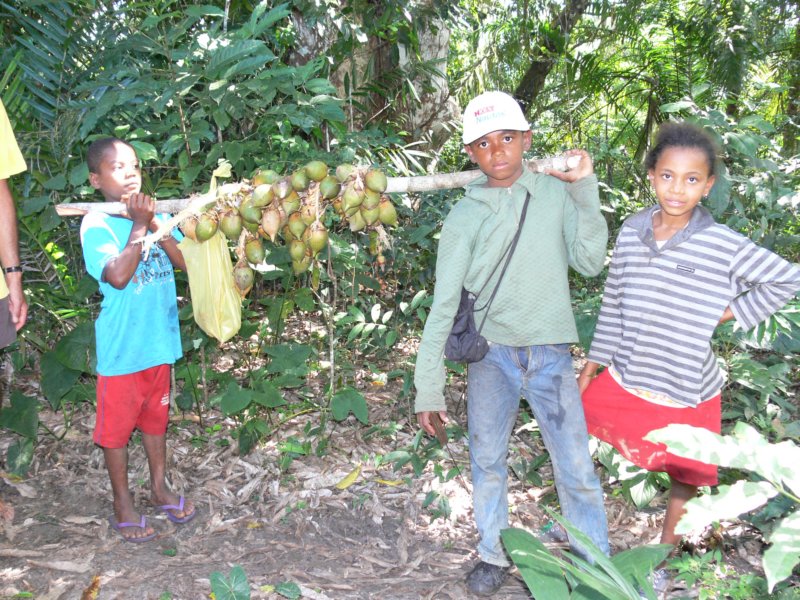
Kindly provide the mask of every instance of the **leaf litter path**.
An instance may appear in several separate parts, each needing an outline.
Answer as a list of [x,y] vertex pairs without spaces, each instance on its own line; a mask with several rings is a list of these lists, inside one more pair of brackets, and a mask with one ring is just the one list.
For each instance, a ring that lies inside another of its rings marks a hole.
[[[213,412],[201,428],[196,421],[173,423],[168,434],[169,472],[172,488],[190,497],[200,510],[197,518],[187,525],[175,525],[148,504],[148,474],[142,448],[137,439],[130,445],[130,479],[137,504],[160,535],[153,541],[140,544],[125,543],[108,525],[111,494],[101,452],[90,440],[94,418],[91,406],[81,407],[64,439],[41,438],[28,476],[24,480],[0,479],[0,599],[26,593],[40,600],[84,598],[193,600],[210,597],[210,575],[216,571],[228,576],[233,565],[241,565],[247,576],[253,598],[284,598],[269,588],[284,582],[297,583],[305,599],[448,599],[469,598],[462,581],[474,560],[477,537],[472,519],[468,477],[441,482],[430,464],[418,478],[407,467],[398,473],[389,465],[376,466],[378,457],[410,445],[417,428],[408,425],[408,415],[399,415],[395,392],[388,388],[368,394],[371,423],[401,426],[369,436],[368,429],[353,421],[329,425],[327,453],[298,457],[283,474],[278,468],[282,442],[311,439],[303,432],[317,424],[318,415],[305,415],[283,425],[268,441],[246,456],[239,456],[234,445],[226,446],[232,424]],[[621,500],[609,498],[607,503],[613,550],[618,551],[657,537],[659,509],[636,512]],[[510,478],[512,524],[536,531],[548,520],[539,506],[553,492],[552,487],[532,488]],[[432,489],[448,497],[451,511],[449,518],[433,518],[423,501]],[[531,598],[519,575],[511,576],[495,598],[509,600]],[[451,455],[442,463],[446,471],[456,462],[468,466],[468,454],[463,440],[449,443]],[[44,412],[39,416],[52,431],[64,431],[62,415]],[[0,433],[0,456],[4,456],[14,437],[6,432]],[[335,486],[360,465],[355,482],[343,490]],[[455,409],[455,418],[464,425],[464,417]],[[100,593],[90,595],[92,582]],[[547,466],[539,472],[547,478]]]

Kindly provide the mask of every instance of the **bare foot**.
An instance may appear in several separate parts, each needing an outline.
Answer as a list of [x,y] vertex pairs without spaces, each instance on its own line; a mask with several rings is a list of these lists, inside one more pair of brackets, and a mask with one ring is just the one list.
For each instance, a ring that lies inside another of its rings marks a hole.
[[192,501],[188,500],[169,491],[158,493],[154,491],[151,495],[151,500],[152,504],[164,512],[171,522],[180,524],[185,523],[194,518],[196,509]]
[[155,530],[146,524],[146,519],[135,511],[132,506],[123,508],[115,506],[114,516],[109,518],[109,522],[114,530],[118,532],[127,542],[144,542],[153,539],[156,535]]

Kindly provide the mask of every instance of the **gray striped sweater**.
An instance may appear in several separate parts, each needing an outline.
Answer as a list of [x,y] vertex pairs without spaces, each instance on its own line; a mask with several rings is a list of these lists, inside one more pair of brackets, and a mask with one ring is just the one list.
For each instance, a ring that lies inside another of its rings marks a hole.
[[683,404],[693,406],[712,397],[724,385],[723,376],[711,349],[710,340],[725,309],[730,306],[739,325],[746,329],[752,328],[783,306],[800,288],[800,268],[752,242],[746,237],[715,221],[705,207],[696,207],[686,228],[676,234],[659,249],[653,235],[652,217],[658,205],[639,212],[626,220],[617,238],[605,287],[602,305],[588,359],[603,365],[613,363],[625,386],[662,393]]

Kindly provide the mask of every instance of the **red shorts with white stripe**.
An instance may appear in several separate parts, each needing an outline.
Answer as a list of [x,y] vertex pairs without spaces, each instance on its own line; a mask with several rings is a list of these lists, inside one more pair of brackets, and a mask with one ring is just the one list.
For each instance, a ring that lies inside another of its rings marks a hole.
[[145,370],[130,374],[113,376],[98,375],[97,385],[96,420],[93,438],[95,443],[104,448],[121,448],[126,446],[134,429],[138,429],[143,433],[150,435],[165,435],[168,421],[170,390],[170,365],[159,365]]
[[651,471],[666,472],[674,479],[685,484],[695,486],[712,486],[718,483],[717,466],[680,457],[667,452],[665,444],[655,444],[643,439],[650,431],[662,428],[673,423],[686,424],[719,433],[721,429],[721,395],[701,403],[696,407],[672,407],[650,402],[628,392],[614,380],[606,369],[591,382],[582,396],[588,431],[592,435],[612,445],[627,459],[638,466]]

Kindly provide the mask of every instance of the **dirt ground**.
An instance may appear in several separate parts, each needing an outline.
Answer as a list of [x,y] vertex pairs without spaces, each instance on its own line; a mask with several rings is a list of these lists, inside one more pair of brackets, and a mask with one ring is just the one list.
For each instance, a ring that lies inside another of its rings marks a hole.
[[[100,450],[92,444],[93,408],[87,404],[76,414],[63,440],[42,436],[28,477],[17,481],[3,473],[0,482],[0,598],[197,600],[210,597],[210,576],[216,571],[228,576],[235,564],[244,568],[253,598],[284,598],[274,588],[287,581],[297,585],[305,599],[468,599],[463,580],[475,558],[477,536],[472,519],[468,475],[441,483],[430,463],[418,478],[408,466],[397,472],[379,459],[388,452],[409,446],[415,432],[395,400],[398,391],[388,387],[364,391],[370,402],[370,423],[398,426],[374,434],[353,420],[328,425],[329,447],[324,455],[299,457],[283,472],[278,468],[284,441],[308,439],[303,429],[319,417],[304,414],[283,424],[270,439],[246,456],[239,456],[229,434],[232,423],[213,411],[202,422],[175,419],[168,434],[170,483],[198,505],[199,516],[187,525],[175,525],[148,504],[148,476],[142,446],[135,438],[131,445],[130,474],[138,505],[160,534],[153,542],[128,544],[108,526],[111,493]],[[639,512],[609,492],[606,503],[614,552],[657,538],[664,499]],[[512,524],[537,532],[547,520],[540,504],[553,495],[552,486],[531,488],[510,477]],[[452,510],[449,518],[435,518],[423,502],[432,489],[447,496]],[[504,600],[531,598],[518,573],[513,575],[495,597]],[[469,467],[464,439],[451,442],[445,469],[456,463]],[[63,415],[45,412],[40,417],[54,432],[64,432]],[[14,435],[0,431],[0,456],[4,457]],[[360,466],[356,481],[342,490],[335,485]],[[466,417],[457,408],[452,416],[463,425]],[[697,596],[691,591],[671,594],[674,598]],[[758,557],[759,545],[742,554]],[[547,465],[539,471],[546,481],[549,471]]]

